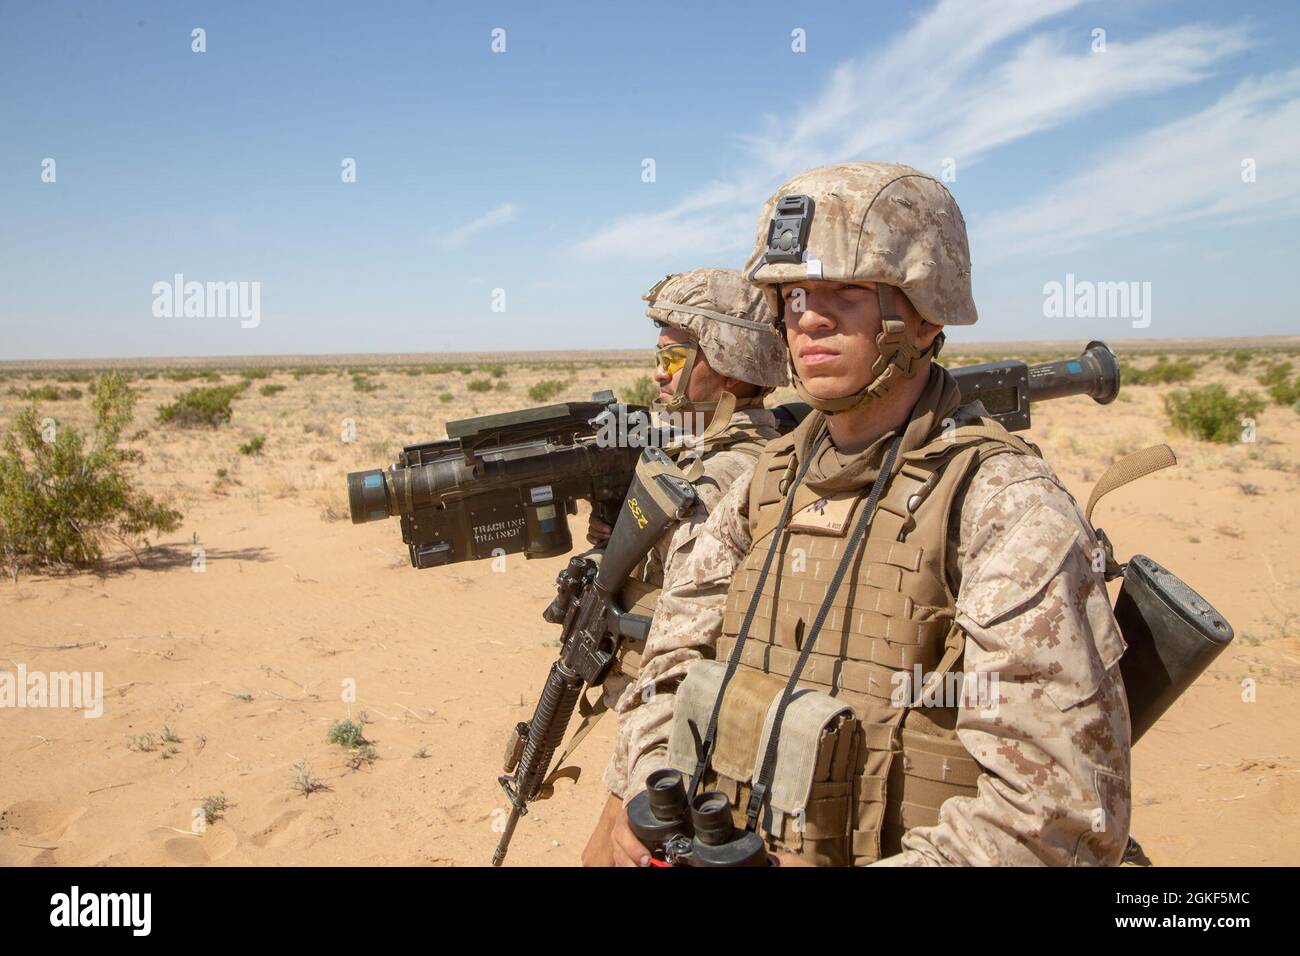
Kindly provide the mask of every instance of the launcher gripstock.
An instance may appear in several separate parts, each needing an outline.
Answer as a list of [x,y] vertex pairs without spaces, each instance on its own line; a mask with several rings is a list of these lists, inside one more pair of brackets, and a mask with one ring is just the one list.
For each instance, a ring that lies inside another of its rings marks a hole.
[[669,457],[658,448],[650,447],[642,451],[604,552],[574,557],[557,578],[557,595],[543,615],[546,621],[562,625],[559,658],[553,663],[531,720],[512,729],[500,783],[512,807],[492,860],[494,866],[502,864],[518,820],[544,786],[553,755],[562,741],[577,702],[587,687],[601,685],[615,661],[624,640],[646,638],[651,619],[623,610],[616,599],[630,573],[669,526],[687,515],[696,498],[695,490]]
[[423,568],[520,552],[532,559],[567,554],[573,547],[567,516],[576,513],[576,499],[589,500],[595,515],[611,525],[630,483],[640,449],[625,442],[599,442],[596,438],[607,415],[624,419],[645,412],[634,406],[620,406],[611,391],[594,394],[592,402],[571,402],[449,422],[447,440],[405,446],[397,463],[389,468],[350,473],[347,479],[352,523],[360,523],[398,516],[413,567]]

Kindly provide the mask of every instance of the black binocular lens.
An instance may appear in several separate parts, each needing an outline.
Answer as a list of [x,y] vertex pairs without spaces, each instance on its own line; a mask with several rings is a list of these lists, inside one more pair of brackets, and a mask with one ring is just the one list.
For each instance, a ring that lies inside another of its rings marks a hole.
[[651,773],[647,779],[647,790],[649,803],[656,817],[663,820],[685,819],[687,813],[685,785],[682,776],[678,771],[670,769],[662,769]]
[[731,812],[730,802],[722,792],[712,791],[698,795],[692,803],[691,816],[696,838],[700,843],[717,846],[726,843],[732,838],[734,827]]

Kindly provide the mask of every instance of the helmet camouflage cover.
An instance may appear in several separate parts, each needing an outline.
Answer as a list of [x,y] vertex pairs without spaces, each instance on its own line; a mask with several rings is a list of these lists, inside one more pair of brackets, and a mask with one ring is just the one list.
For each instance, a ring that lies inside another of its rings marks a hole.
[[783,309],[778,286],[811,279],[876,285],[883,325],[876,341],[880,355],[867,386],[853,395],[835,399],[818,399],[807,392],[795,375],[795,386],[805,401],[828,413],[844,412],[886,395],[902,378],[911,378],[922,365],[916,360],[936,353],[943,343],[941,334],[928,349],[918,351],[907,336],[892,291],[900,288],[921,318],[936,325],[971,325],[978,319],[971,289],[971,268],[965,222],[953,197],[938,180],[907,165],[884,163],[849,163],[815,168],[793,177],[769,198],[760,217],[755,248],[744,270],[749,280],[762,287],[768,308],[778,317]]
[[[775,311],[775,285],[815,279],[855,283],[882,282],[903,290],[921,317],[936,325],[972,325],[978,317],[971,290],[971,263],[964,219],[953,197],[938,180],[907,165],[881,163],[851,163],[815,168],[791,178],[767,202],[760,217],[755,249],[744,269],[751,282],[763,286]],[[809,196],[815,204],[801,262],[767,262],[770,226],[779,201],[786,196]]]
[[705,268],[667,276],[654,285],[642,298],[649,304],[646,311],[648,317],[664,325],[682,330],[694,340],[712,368],[718,373],[768,390],[788,383],[785,341],[774,325],[775,316],[765,302],[762,291],[749,283],[735,269]]

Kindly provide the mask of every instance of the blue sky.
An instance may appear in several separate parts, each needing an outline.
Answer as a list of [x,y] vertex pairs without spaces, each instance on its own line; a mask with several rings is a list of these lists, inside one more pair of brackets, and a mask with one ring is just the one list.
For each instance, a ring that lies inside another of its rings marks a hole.
[[[903,160],[938,175],[954,160],[953,190],[969,223],[979,324],[951,335],[953,341],[1287,334],[1297,331],[1294,279],[1300,220],[1300,4],[1169,2],[758,3],[536,4],[218,2],[2,3],[0,7],[0,359],[82,357],[639,347],[653,338],[639,296],[664,273],[702,266],[741,266],[749,251],[762,201],[788,176],[814,164],[855,159]],[[1141,330],[1124,318],[1044,318],[1044,285],[1071,273],[1081,280],[1151,282],[1151,325]],[[260,282],[261,322],[247,329],[235,318],[155,318],[152,285],[178,273],[188,280]],[[341,182],[343,158],[356,159],[357,182]],[[193,28],[206,30],[206,53],[191,51]],[[492,29],[505,29],[505,53],[492,53]],[[793,29],[806,31],[806,53],[791,51]],[[1256,181],[1242,183],[1242,159],[1255,160]],[[41,182],[44,159],[55,160],[56,181]],[[492,311],[493,289],[505,289],[505,312]],[[645,158],[655,160],[655,182],[641,181]],[[1105,52],[1093,52],[1093,30],[1105,29]]]

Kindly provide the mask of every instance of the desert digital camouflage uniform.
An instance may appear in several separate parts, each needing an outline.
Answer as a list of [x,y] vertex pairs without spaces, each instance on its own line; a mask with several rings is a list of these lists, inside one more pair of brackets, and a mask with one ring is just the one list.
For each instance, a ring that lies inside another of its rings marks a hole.
[[[689,513],[662,534],[624,592],[624,599],[633,611],[651,615],[668,571],[689,557],[699,531],[709,514],[732,485],[749,474],[763,445],[779,435],[772,410],[759,407],[734,411],[726,427],[718,434],[720,443],[706,450],[696,459],[701,464],[692,481],[697,497]],[[638,669],[641,656],[640,648],[626,643],[620,655],[620,667],[607,677],[602,687],[602,700],[607,707],[614,708]],[[687,450],[681,450],[674,457],[681,463],[687,456]]]
[[[854,457],[816,443],[825,419],[815,412],[793,433],[768,445],[748,480],[736,482],[699,531],[689,559],[669,570],[636,682],[619,699],[620,729],[606,783],[627,799],[642,789],[649,773],[666,765],[676,688],[693,661],[731,655],[796,466],[811,458],[808,485],[798,487],[782,546],[757,605],[738,671],[789,676],[806,628],[823,599],[844,538],[790,530],[807,508],[862,497],[879,471],[887,445],[900,434],[899,459],[799,684],[851,702],[857,719],[854,758],[845,779],[852,796],[829,800],[795,827],[767,833],[770,844],[820,862],[893,865],[1114,864],[1122,858],[1130,816],[1129,716],[1118,664],[1124,647],[1100,573],[1092,568],[1097,539],[1072,498],[1035,450],[984,417],[979,403],[962,406],[952,377],[935,365],[908,422]],[[823,278],[902,287],[922,317],[942,325],[945,314],[972,323],[965,231],[955,203],[939,183],[913,169],[883,164],[855,164],[812,171],[786,185],[768,204],[750,274],[761,280],[768,219],[780,195],[812,195],[826,216],[822,230],[814,216],[804,261],[775,267],[787,283],[817,269]],[[965,699],[928,706],[896,698],[897,680],[916,668],[927,676],[959,671],[969,679],[997,675],[993,706]],[[830,411],[852,408],[924,366],[890,329],[890,292],[882,292],[881,358],[868,386]],[[738,802],[745,787],[718,775]]]
[[[764,396],[787,380],[785,347],[759,290],[745,281],[737,270],[709,268],[664,277],[644,295],[647,316],[658,323],[686,331],[716,372],[760,387],[756,397],[736,400],[730,394],[719,401],[693,403],[684,397],[695,355],[682,372],[674,402],[655,405],[659,411],[684,413],[714,411],[716,421],[695,441],[665,448],[691,480],[698,497],[689,514],[661,535],[624,597],[639,601],[637,609],[649,613],[664,581],[665,571],[688,556],[700,527],[727,489],[750,470],[765,443],[779,434],[772,411],[763,407]],[[601,693],[606,706],[613,706],[635,673],[640,655],[636,647],[624,650],[618,671],[608,676]]]

